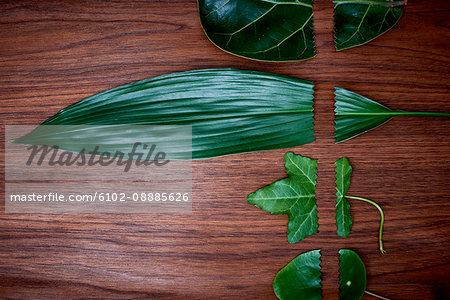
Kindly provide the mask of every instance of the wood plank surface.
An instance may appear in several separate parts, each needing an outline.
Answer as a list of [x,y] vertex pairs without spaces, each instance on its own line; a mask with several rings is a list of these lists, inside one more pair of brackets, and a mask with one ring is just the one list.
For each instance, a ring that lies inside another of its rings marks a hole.
[[[449,0],[409,1],[402,18],[395,28],[367,45],[335,53],[333,42],[333,4],[327,0],[316,0],[313,8],[318,56],[305,62],[285,63],[266,63],[247,60],[223,52],[208,41],[200,25],[195,0],[149,1],[129,0],[95,1],[1,0],[0,5],[0,113],[3,124],[38,124],[66,106],[98,92],[137,80],[173,72],[204,68],[229,67],[274,72],[315,81],[316,142],[297,148],[229,156],[193,162],[193,213],[181,215],[158,214],[154,215],[121,214],[67,215],[4,214],[4,173],[2,179],[0,226],[0,299],[276,299],[271,287],[275,274],[293,258],[307,250],[322,249],[323,285],[324,299],[338,299],[338,249],[349,248],[359,253],[367,267],[368,290],[392,299],[450,299],[450,121],[442,118],[401,117],[357,138],[337,145],[333,144],[333,85],[347,88],[395,109],[450,112],[450,4]],[[247,194],[286,176],[282,156],[288,151],[319,159],[317,193],[319,233],[293,245],[287,243],[286,232],[287,217],[269,214],[247,203]],[[378,252],[377,235],[379,216],[377,210],[366,203],[351,201],[354,226],[348,239],[336,237],[334,213],[334,161],[343,156],[349,157],[354,169],[350,194],[372,199],[382,206],[386,215],[384,238],[387,255]]]

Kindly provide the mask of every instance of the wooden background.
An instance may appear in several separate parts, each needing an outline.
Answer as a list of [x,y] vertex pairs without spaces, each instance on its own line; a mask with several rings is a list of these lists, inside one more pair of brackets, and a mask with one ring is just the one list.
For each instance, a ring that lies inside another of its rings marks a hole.
[[[394,29],[367,45],[337,53],[333,45],[333,8],[330,0],[317,0],[314,5],[317,57],[306,62],[290,63],[265,63],[246,60],[223,52],[209,42],[200,27],[195,0],[36,1],[1,0],[0,5],[0,84],[1,116],[3,124],[38,124],[64,107],[92,94],[130,82],[167,73],[201,68],[230,67],[274,72],[316,81],[316,142],[289,151],[319,159],[317,200],[320,232],[294,245],[288,244],[286,236],[287,217],[271,215],[247,203],[246,195],[286,175],[283,164],[284,150],[238,155],[193,162],[193,213],[188,215],[60,215],[0,214],[0,297],[4,299],[130,299],[273,299],[272,282],[277,271],[302,252],[322,248],[323,294],[325,299],[338,299],[338,249],[347,247],[358,252],[367,266],[368,290],[393,299],[450,299],[450,121],[443,118],[404,117],[395,119],[382,127],[342,144],[333,145],[333,86],[337,85],[355,91],[395,109],[450,112],[450,4],[448,0],[410,1],[400,22]],[[336,237],[334,222],[334,161],[343,156],[349,157],[354,169],[350,194],[372,198],[383,207],[386,215],[385,238],[386,256],[378,252],[377,235],[379,215],[376,209],[365,203],[351,201],[354,226],[349,239]]]

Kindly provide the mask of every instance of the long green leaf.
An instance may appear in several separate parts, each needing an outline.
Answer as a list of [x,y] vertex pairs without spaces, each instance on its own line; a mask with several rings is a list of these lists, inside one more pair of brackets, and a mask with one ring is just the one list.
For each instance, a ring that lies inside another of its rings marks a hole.
[[198,0],[199,13],[201,22],[204,30],[209,39],[218,47],[227,52],[243,57],[265,61],[296,61],[308,59],[315,56],[313,25],[313,19],[312,0]]
[[347,249],[342,249],[339,251],[340,257],[339,269],[340,275],[340,282],[339,280],[340,288],[340,300],[357,300],[361,299],[365,291],[366,287],[366,272],[364,264],[358,255],[354,251]]
[[295,258],[277,273],[273,283],[273,288],[277,297],[282,300],[317,300],[322,299],[321,292],[321,283],[320,250],[313,250],[302,254],[301,254]]
[[275,182],[251,194],[247,198],[248,202],[272,214],[285,214],[289,216],[288,231],[288,242],[293,243],[298,242],[306,237],[318,232],[318,225],[317,210],[315,195],[315,189],[317,174],[317,160],[306,157],[289,152],[285,156],[285,163],[286,171],[289,177]]
[[395,116],[419,116],[450,117],[449,113],[415,112],[404,111],[398,110],[394,111],[376,102],[351,91],[339,87],[335,87],[335,142],[337,143],[342,142],[366,132],[379,126],[385,123]]
[[402,9],[398,7],[404,5],[407,1],[379,0],[334,0],[335,18],[335,46],[338,51],[361,45],[366,43],[376,38],[384,33],[394,27],[399,20],[402,14]]
[[351,230],[352,222],[350,211],[350,205],[345,197],[348,191],[350,183],[350,177],[352,172],[352,168],[347,157],[343,157],[335,162],[336,170],[335,168],[336,188],[336,197],[337,195],[336,204],[336,209],[335,211],[336,215],[337,235],[341,237],[346,238],[349,234]]
[[[97,94],[65,108],[42,124],[45,125],[192,125],[192,159],[199,159],[238,153],[293,147],[314,141],[313,98],[313,86],[311,82],[281,75],[252,71],[228,69],[208,69],[169,74],[122,86]],[[80,132],[69,131],[52,137],[35,134],[18,139],[16,143],[30,144],[59,145],[61,149],[68,150],[75,137],[80,138]],[[86,133],[84,138],[95,141],[98,146],[105,142],[104,135],[91,130]],[[176,138],[164,142],[175,150],[179,144],[180,140]],[[126,138],[118,143],[124,144],[130,149]]]

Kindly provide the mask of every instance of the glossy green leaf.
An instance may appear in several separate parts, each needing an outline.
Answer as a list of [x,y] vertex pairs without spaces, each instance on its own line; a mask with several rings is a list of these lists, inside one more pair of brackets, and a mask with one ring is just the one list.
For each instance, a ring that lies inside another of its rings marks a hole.
[[[192,125],[192,159],[198,159],[247,152],[293,147],[314,141],[313,96],[313,86],[311,82],[281,75],[252,71],[228,69],[206,69],[170,74],[125,85],[92,96],[61,110],[57,114],[45,121],[44,125]],[[68,132],[54,137],[36,135],[23,137],[14,142],[27,144],[59,145],[62,150],[69,150],[74,137],[80,137],[79,132]],[[91,131],[84,137],[101,145],[105,140],[103,135]],[[166,141],[173,149],[177,149],[181,139],[174,138]],[[129,144],[126,138],[117,142],[119,144]]]
[[199,13],[201,22],[204,30],[209,39],[218,47],[225,51],[239,56],[264,61],[296,61],[308,59],[315,56],[315,48],[314,44],[312,0],[198,0]]
[[273,284],[273,288],[277,297],[282,300],[317,300],[322,299],[321,292],[321,277],[320,256],[321,258],[320,250],[313,250],[302,254],[301,254],[295,258],[276,274]]
[[450,113],[416,112],[403,111],[399,110],[394,111],[376,102],[351,91],[336,86],[335,91],[335,142],[337,143],[342,142],[366,132],[379,126],[385,123],[395,116],[418,116],[441,117],[450,117]]
[[289,177],[275,182],[251,194],[247,198],[248,202],[272,214],[283,214],[288,215],[289,219],[287,234],[289,243],[295,243],[313,234],[318,232],[318,225],[317,210],[315,195],[315,189],[317,174],[317,160],[306,157],[289,152],[285,156],[285,163],[286,171]]
[[340,285],[340,300],[357,300],[361,299],[365,291],[366,287],[366,272],[364,264],[358,255],[354,251],[347,249],[342,249],[339,251],[340,257],[339,256],[340,261],[339,265],[340,279],[339,283]]
[[390,109],[378,103],[360,95],[342,88],[335,87],[335,141],[338,143],[356,136],[383,124],[393,117],[392,112]]
[[380,218],[379,239],[379,249],[382,254],[386,253],[383,248],[382,233],[384,222],[384,214],[380,206],[372,200],[366,198],[351,196],[347,194],[350,183],[350,177],[352,173],[352,168],[347,157],[343,157],[335,162],[336,193],[337,198],[336,211],[335,209],[336,217],[337,235],[344,238],[348,236],[351,230],[352,221],[350,213],[350,206],[347,199],[351,199],[366,202],[376,207],[380,214],[381,220]]
[[376,38],[384,33],[394,27],[399,20],[402,14],[402,10],[399,6],[404,5],[406,1],[380,0],[334,0],[335,28],[335,46],[338,51],[361,45],[366,43]]
[[350,177],[352,172],[352,168],[347,157],[343,157],[335,162],[336,191],[337,200],[336,198],[336,209],[335,211],[336,215],[337,235],[341,237],[346,238],[349,234],[351,229],[352,223],[350,212],[350,206],[345,196],[348,191],[350,183]]

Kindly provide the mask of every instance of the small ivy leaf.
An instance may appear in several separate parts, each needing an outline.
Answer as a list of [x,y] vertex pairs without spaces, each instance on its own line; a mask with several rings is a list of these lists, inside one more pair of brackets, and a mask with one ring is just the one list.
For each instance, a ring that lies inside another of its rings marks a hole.
[[343,157],[335,162],[336,191],[337,200],[336,198],[336,211],[335,209],[336,216],[337,236],[345,238],[350,234],[352,223],[350,212],[350,206],[345,196],[348,191],[350,183],[350,177],[352,172],[352,168],[347,157]]
[[340,257],[339,269],[340,275],[340,291],[339,295],[341,300],[357,300],[361,299],[365,291],[366,287],[366,272],[364,264],[358,255],[354,251],[347,249],[342,249],[339,251]]
[[450,117],[450,113],[420,112],[414,112],[398,110],[392,110],[376,102],[358,94],[339,87],[335,87],[335,142],[337,143],[342,142],[357,136],[377,127],[382,125],[388,121],[393,117],[400,116],[415,116],[438,117]]
[[265,61],[298,61],[308,59],[315,56],[312,0],[198,0],[199,14],[202,26],[207,36],[216,46],[225,51],[246,58]]
[[247,199],[248,202],[272,214],[284,214],[288,215],[289,219],[287,234],[289,243],[296,243],[309,236],[318,232],[318,223],[317,210],[315,195],[315,189],[317,174],[317,160],[306,157],[289,152],[285,156],[285,165],[287,173],[289,177],[275,182],[249,195]]
[[350,183],[350,177],[352,173],[352,168],[347,157],[343,157],[335,162],[336,193],[337,201],[335,213],[336,213],[336,217],[337,235],[344,238],[348,236],[351,230],[352,221],[350,213],[350,206],[347,199],[351,199],[366,202],[376,207],[380,214],[379,243],[379,248],[382,255],[386,252],[383,247],[382,237],[382,233],[384,222],[384,212],[378,204],[371,200],[366,198],[347,195]]
[[380,36],[395,26],[402,14],[402,9],[398,7],[405,5],[406,1],[380,0],[334,0],[335,44],[338,51],[365,44]]
[[278,272],[274,280],[273,285],[274,292],[279,299],[286,300],[317,300],[322,299],[321,292],[321,277],[320,256],[321,258],[320,250],[313,250],[302,254],[301,254],[295,258],[282,269]]

